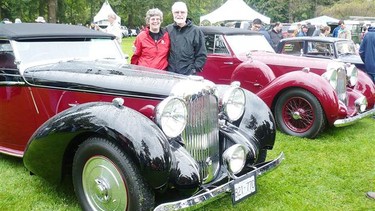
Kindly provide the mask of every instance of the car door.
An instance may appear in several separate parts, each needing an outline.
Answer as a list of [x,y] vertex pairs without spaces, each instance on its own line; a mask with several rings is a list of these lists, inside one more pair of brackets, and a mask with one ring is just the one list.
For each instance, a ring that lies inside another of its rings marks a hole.
[[238,59],[234,57],[224,40],[223,35],[211,34],[205,34],[205,42],[208,55],[207,56],[207,60],[202,72],[198,74],[204,77],[208,78],[215,83],[222,84],[230,84],[231,80],[231,76],[235,68],[241,63]]
[[17,156],[22,156],[24,148],[26,145],[29,138],[36,128],[35,120],[35,116],[38,112],[33,105],[33,100],[30,89],[23,80],[15,64],[15,59],[12,51],[7,50],[5,51],[1,51],[5,45],[10,45],[8,41],[0,41],[0,152]]

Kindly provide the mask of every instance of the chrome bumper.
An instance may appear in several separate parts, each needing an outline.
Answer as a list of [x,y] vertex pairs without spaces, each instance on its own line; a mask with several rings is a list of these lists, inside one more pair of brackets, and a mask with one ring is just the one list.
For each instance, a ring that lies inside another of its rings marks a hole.
[[375,115],[375,106],[374,108],[365,112],[361,113],[358,114],[352,117],[347,118],[343,119],[339,119],[334,122],[334,126],[337,127],[342,127],[350,125],[361,119],[362,119],[368,116]]
[[[193,196],[189,198],[178,201],[161,204],[157,206],[154,210],[155,211],[178,210],[183,209],[187,210],[191,210],[196,209],[209,203],[225,195],[226,194],[231,192],[231,186],[234,181],[234,179],[224,184],[213,189],[207,191],[198,195]],[[266,163],[260,167],[238,178],[239,179],[255,172],[257,177],[277,167],[281,163],[284,158],[284,153],[282,152],[277,158],[273,160]]]

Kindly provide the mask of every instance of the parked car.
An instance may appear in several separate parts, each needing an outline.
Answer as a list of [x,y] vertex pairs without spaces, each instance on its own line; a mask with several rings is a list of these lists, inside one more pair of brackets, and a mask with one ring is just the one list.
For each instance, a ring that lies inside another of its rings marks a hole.
[[121,29],[123,38],[129,37],[128,28],[125,26],[121,26]]
[[329,59],[337,60],[346,63],[350,63],[355,65],[359,70],[364,70],[364,65],[358,53],[358,48],[355,43],[351,40],[339,38],[327,37],[295,37],[283,39],[279,42],[278,46],[277,53],[284,54],[299,56]]
[[[282,152],[275,160],[266,161],[267,151],[273,148],[276,134],[273,116],[266,104],[254,94],[239,87],[237,82],[227,85],[217,85],[199,76],[184,76],[148,68],[126,64],[126,60],[113,35],[73,25],[23,23],[0,25],[0,130],[0,152],[22,158],[27,169],[49,181],[58,182],[65,176],[71,174],[75,192],[83,210],[171,210],[199,206],[227,193],[232,193],[233,202],[237,203],[256,192],[256,178],[279,165],[284,156]],[[167,195],[174,197],[161,197]]]
[[200,27],[205,35],[205,42],[208,53],[207,61],[200,75],[216,83],[228,84],[234,81],[239,81],[242,87],[258,95],[272,110],[279,129],[283,132],[290,135],[310,138],[314,138],[323,130],[326,125],[340,127],[348,125],[375,113],[375,87],[372,81],[364,72],[360,71],[353,65],[331,60],[287,55],[276,54],[262,34],[246,30],[222,27]]

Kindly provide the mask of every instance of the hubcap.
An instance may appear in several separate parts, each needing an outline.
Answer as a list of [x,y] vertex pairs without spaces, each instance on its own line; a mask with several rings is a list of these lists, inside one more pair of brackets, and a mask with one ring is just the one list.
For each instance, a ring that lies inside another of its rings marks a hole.
[[302,133],[308,131],[313,125],[315,120],[315,116],[314,112],[313,107],[306,99],[299,97],[293,97],[288,100],[284,105],[282,109],[282,117],[285,124],[291,131],[298,133]]
[[101,156],[96,156],[89,159],[86,163],[83,170],[82,177],[82,182],[85,195],[88,202],[93,210],[126,210],[128,202],[128,194],[126,184],[120,172],[117,168],[112,161],[105,157]]

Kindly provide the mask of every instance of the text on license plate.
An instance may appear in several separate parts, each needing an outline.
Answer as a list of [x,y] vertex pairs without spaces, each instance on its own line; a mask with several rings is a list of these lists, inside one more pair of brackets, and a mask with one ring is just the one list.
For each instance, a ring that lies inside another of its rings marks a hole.
[[255,193],[256,191],[256,179],[255,175],[251,175],[251,176],[237,182],[237,180],[234,184],[234,188],[232,198],[233,203],[239,202],[241,200]]

